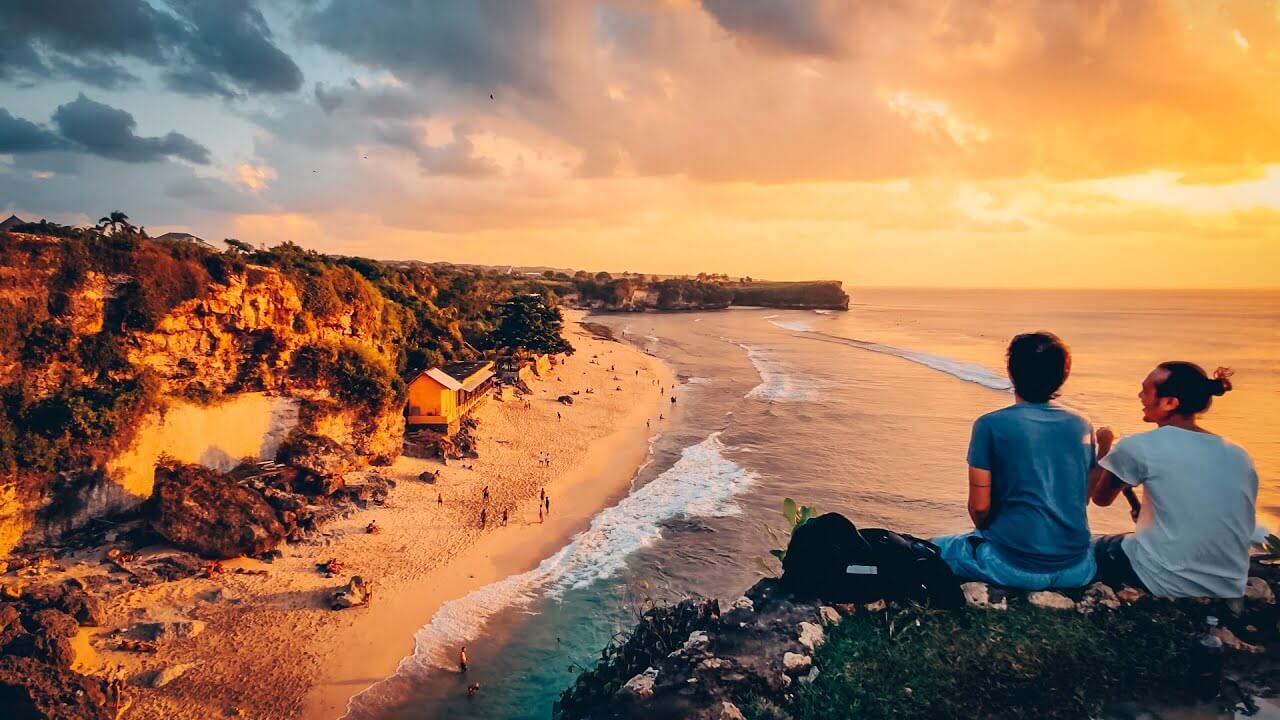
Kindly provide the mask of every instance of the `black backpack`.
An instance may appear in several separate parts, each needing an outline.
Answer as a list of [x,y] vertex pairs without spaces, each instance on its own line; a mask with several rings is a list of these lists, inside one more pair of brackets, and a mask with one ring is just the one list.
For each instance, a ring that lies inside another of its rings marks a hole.
[[937,547],[928,541],[878,528],[859,531],[853,523],[839,513],[828,513],[810,520],[794,530],[784,558],[782,584],[784,589],[799,596],[843,603],[867,603],[882,599],[915,602],[941,608],[957,608],[964,603],[959,581],[939,555]]

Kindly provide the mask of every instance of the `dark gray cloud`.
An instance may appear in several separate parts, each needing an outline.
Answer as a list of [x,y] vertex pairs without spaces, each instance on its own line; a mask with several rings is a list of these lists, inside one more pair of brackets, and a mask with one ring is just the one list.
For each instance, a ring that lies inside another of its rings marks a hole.
[[551,95],[549,64],[555,57],[555,25],[564,7],[549,0],[510,2],[506,0],[475,0],[471,2],[441,2],[437,0],[335,0],[301,19],[301,31],[311,39],[364,65],[386,69],[408,81],[442,78],[485,94],[501,88],[514,88],[535,95]]
[[721,27],[733,33],[741,35],[760,44],[777,50],[799,54],[830,55],[837,53],[840,46],[835,24],[826,14],[818,0],[701,0],[702,5]]
[[47,79],[67,77],[100,88],[115,88],[138,79],[122,62],[142,62],[162,68],[170,88],[192,95],[236,95],[245,92],[287,93],[301,88],[302,73],[293,60],[273,43],[271,31],[261,13],[247,0],[175,0],[167,5],[172,12],[158,10],[144,0],[60,0],[54,1],[0,0],[0,80],[27,85]]
[[454,139],[450,142],[439,146],[426,145],[419,129],[411,125],[402,123],[387,123],[377,129],[378,139],[385,144],[405,149],[415,155],[422,171],[429,175],[464,177],[482,177],[500,174],[501,170],[492,160],[474,155],[474,146],[467,136],[469,129],[463,125],[453,128]]
[[184,159],[197,164],[208,164],[210,160],[208,149],[181,133],[171,132],[162,137],[143,137],[136,134],[136,122],[130,113],[92,100],[81,94],[74,100],[57,108],[52,116],[53,123],[63,138],[86,152],[108,158],[133,163],[157,161],[170,156]]
[[169,83],[174,89],[192,94],[207,94],[223,77],[231,87],[223,86],[223,94],[233,93],[232,87],[238,87],[250,92],[275,93],[296,91],[302,86],[303,74],[292,59],[272,42],[272,34],[262,14],[246,0],[220,0],[216,2],[205,2],[201,0],[180,0],[173,3],[189,24],[186,49],[192,61],[190,69],[168,76]]
[[27,120],[12,116],[6,109],[0,108],[0,153],[19,154],[59,149],[65,145],[64,141],[53,133]]

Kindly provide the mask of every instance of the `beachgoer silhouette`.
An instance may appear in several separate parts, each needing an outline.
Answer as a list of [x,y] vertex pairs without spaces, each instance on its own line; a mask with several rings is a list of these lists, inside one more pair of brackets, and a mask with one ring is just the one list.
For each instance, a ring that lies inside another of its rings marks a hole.
[[503,510],[501,524],[505,527],[508,522],[508,511],[505,507]]
[[480,684],[478,682],[474,682],[469,684],[467,688],[467,694],[468,698],[474,698],[474,697],[480,688]]
[[442,505],[443,503],[442,494],[438,492],[437,501],[438,505]]
[[677,400],[675,396],[673,395],[670,400],[673,405],[677,402]]
[[465,673],[468,669],[468,660],[466,647],[464,644],[461,648],[459,656],[459,667],[461,672]]
[[538,507],[539,509],[539,521],[540,523],[544,522],[544,518],[543,509],[542,503],[540,503]]
[[484,486],[482,494],[482,501],[487,503],[490,498],[490,493],[489,486]]
[[540,491],[540,500],[545,500],[546,497],[545,488],[541,488]]
[[482,508],[480,516],[480,525],[483,530],[486,527],[487,519],[487,508]]
[[549,514],[550,504],[550,499],[548,495],[544,500],[546,508],[547,513]]

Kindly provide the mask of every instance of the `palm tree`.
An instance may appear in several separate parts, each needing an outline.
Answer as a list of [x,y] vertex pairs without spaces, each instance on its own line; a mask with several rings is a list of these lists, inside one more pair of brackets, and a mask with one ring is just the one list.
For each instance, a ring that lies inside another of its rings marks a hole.
[[96,226],[101,229],[109,229],[111,234],[117,234],[121,232],[130,233],[136,230],[134,226],[128,222],[128,216],[121,211],[113,211],[107,216],[101,217]]

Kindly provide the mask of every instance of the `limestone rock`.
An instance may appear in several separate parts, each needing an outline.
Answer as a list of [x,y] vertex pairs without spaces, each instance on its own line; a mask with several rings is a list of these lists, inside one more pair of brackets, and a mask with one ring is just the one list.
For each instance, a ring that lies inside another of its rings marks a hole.
[[823,629],[818,625],[807,622],[800,622],[798,626],[798,639],[801,645],[812,652],[824,643],[825,637]]
[[825,626],[834,626],[839,624],[842,619],[839,613],[832,607],[823,605],[819,607],[819,614],[821,622]]
[[1007,600],[1003,597],[993,603],[989,586],[984,582],[966,582],[960,586],[968,606],[984,609],[1007,610]]
[[150,520],[153,529],[174,545],[209,558],[225,559],[243,555],[257,556],[277,545],[285,538],[285,530],[274,510],[259,493],[236,484],[224,476],[203,467],[174,465],[157,468]]
[[277,454],[278,461],[295,467],[305,472],[319,484],[322,494],[329,494],[341,488],[341,477],[356,468],[358,460],[354,453],[331,438],[323,435],[294,431],[282,444]]
[[754,603],[750,598],[743,596],[737,599],[731,604],[731,608],[735,610],[744,610],[750,612],[754,612]]
[[43,660],[59,667],[69,668],[75,660],[75,651],[70,641],[77,634],[79,626],[71,616],[58,610],[44,609],[31,614],[25,622],[34,639],[32,657]]
[[683,645],[683,650],[688,651],[704,651],[708,649],[710,645],[710,639],[706,631],[693,631]]
[[619,691],[620,694],[626,694],[638,699],[645,699],[653,696],[654,687],[658,674],[658,670],[652,667],[648,667],[645,671],[634,676],[626,682]]
[[1118,599],[1123,602],[1129,604],[1135,603],[1148,595],[1140,589],[1129,587],[1125,587],[1116,593]]
[[809,655],[790,652],[786,652],[783,657],[783,671],[788,675],[794,675],[807,673],[812,666],[812,659]]
[[1257,577],[1249,577],[1246,583],[1244,594],[1244,599],[1249,602],[1269,605],[1274,604],[1276,600],[1274,592],[1270,586],[1264,579]]
[[73,585],[63,583],[39,586],[27,589],[23,594],[22,600],[31,607],[39,609],[49,608],[59,610],[72,616],[79,624],[99,626],[103,621],[103,608],[100,599]]
[[161,669],[155,673],[150,682],[151,688],[160,688],[172,682],[194,667],[196,663],[185,663]]
[[1077,604],[1076,610],[1082,614],[1088,614],[1098,609],[1118,610],[1122,604],[1116,593],[1106,584],[1099,582],[1093,584],[1087,588],[1080,603]]
[[108,709],[106,682],[94,677],[83,675],[26,657],[0,657],[0,696],[3,700],[4,718],[39,718],[49,720],[111,720],[112,716]]
[[1063,610],[1071,610],[1075,608],[1075,603],[1071,599],[1060,593],[1049,591],[1039,591],[1028,593],[1027,598],[1028,602],[1034,606],[1048,609]]
[[181,620],[177,621],[144,623],[137,626],[139,633],[150,640],[165,642],[174,640],[194,638],[202,633],[206,626],[203,621],[195,620]]

